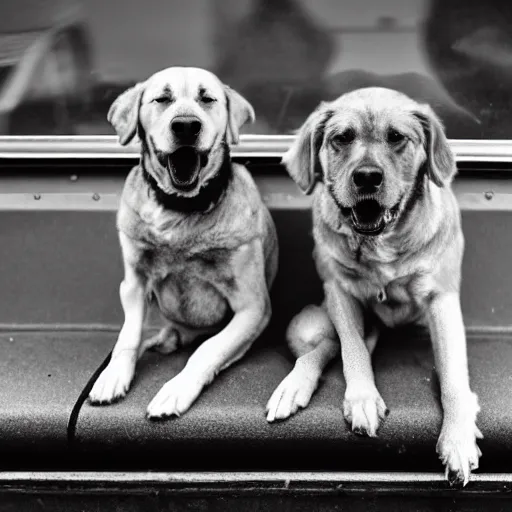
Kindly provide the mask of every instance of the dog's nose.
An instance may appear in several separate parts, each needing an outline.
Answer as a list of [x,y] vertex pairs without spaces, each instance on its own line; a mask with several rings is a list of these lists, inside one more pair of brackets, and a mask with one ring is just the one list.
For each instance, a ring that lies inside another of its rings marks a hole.
[[374,168],[367,168],[365,169],[359,169],[353,173],[352,179],[355,186],[359,189],[370,191],[375,191],[379,189],[383,181],[383,173],[381,170]]
[[192,117],[175,117],[171,123],[171,128],[176,137],[180,139],[195,140],[201,131],[202,125],[198,118]]

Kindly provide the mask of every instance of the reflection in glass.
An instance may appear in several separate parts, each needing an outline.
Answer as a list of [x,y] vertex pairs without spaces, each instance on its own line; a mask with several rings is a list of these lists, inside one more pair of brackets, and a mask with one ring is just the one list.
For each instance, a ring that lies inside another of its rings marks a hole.
[[507,111],[512,99],[512,3],[499,0],[357,0],[188,0],[12,0],[3,0],[0,5],[0,134],[20,135],[114,134],[105,117],[110,104],[120,92],[161,68],[176,65],[189,65],[209,68],[247,97],[257,111],[257,122],[245,130],[251,133],[291,134],[320,101],[327,101],[358,87],[380,86],[398,89],[418,100],[430,103],[444,121],[450,138],[510,138],[512,118]]

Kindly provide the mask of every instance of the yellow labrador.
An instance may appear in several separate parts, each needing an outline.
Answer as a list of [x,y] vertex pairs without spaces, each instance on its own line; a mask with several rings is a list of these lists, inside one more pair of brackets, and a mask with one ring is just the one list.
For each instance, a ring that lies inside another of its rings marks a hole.
[[464,243],[458,206],[450,185],[457,167],[441,123],[432,110],[395,91],[382,88],[365,88],[346,94],[331,103],[323,104],[308,118],[283,161],[293,179],[305,193],[310,193],[318,180],[313,199],[314,258],[324,286],[325,298],[321,306],[308,306],[292,320],[287,333],[288,342],[297,360],[294,368],[275,391],[267,406],[269,421],[286,418],[308,404],[327,363],[339,353],[340,340],[346,388],[343,407],[345,417],[354,432],[374,437],[388,410],[376,387],[370,357],[377,339],[379,322],[389,327],[412,322],[424,323],[429,327],[440,381],[444,418],[437,448],[451,483],[466,484],[472,469],[477,468],[480,452],[475,440],[481,435],[475,423],[479,408],[476,395],[470,390],[464,325],[460,307],[459,294]]
[[[109,363],[95,383],[89,397],[92,404],[110,403],[125,396],[134,377],[137,360],[147,348],[155,348],[165,354],[201,336],[208,337],[191,356],[183,370],[164,385],[148,406],[147,413],[151,419],[183,414],[219,372],[243,356],[268,323],[271,313],[269,291],[277,270],[278,247],[274,224],[254,182],[245,167],[231,162],[228,145],[238,143],[240,126],[255,119],[252,107],[241,95],[221,83],[216,76],[203,69],[174,67],[159,72],[123,93],[112,105],[108,117],[118,134],[121,144],[127,144],[137,135],[141,145],[141,161],[128,175],[121,198],[117,221],[124,266],[124,279],[120,287],[120,296],[125,318]],[[142,342],[142,329],[147,307],[155,303],[167,322],[158,334]]]

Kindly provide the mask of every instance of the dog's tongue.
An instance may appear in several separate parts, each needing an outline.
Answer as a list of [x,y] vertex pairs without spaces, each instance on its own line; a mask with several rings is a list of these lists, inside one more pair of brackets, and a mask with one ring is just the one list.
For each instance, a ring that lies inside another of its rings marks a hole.
[[200,167],[200,156],[194,148],[188,147],[184,147],[178,149],[168,157],[169,170],[176,181],[181,184],[190,184],[196,180]]

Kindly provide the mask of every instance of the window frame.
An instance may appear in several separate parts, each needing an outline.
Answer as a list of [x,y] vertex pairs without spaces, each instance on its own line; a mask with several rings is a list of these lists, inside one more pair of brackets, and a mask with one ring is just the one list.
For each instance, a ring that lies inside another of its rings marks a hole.
[[[18,160],[35,159],[53,160],[58,159],[95,159],[136,159],[139,154],[138,144],[132,144],[123,147],[119,144],[117,136],[0,136],[0,159]],[[493,163],[512,163],[512,139],[497,140],[491,139],[476,140],[468,139],[450,139],[449,143],[455,154],[456,162]],[[240,143],[232,148],[232,156],[236,158],[281,158],[296,137],[292,135],[259,135],[243,134],[240,139]]]

